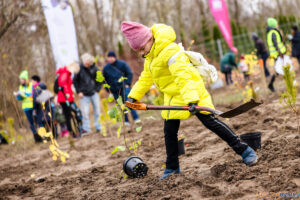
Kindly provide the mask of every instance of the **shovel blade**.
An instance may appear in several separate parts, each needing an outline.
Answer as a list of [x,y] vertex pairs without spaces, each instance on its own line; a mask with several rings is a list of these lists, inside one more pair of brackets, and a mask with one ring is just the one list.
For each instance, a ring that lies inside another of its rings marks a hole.
[[220,116],[224,118],[231,118],[246,112],[257,106],[261,105],[264,102],[257,102],[253,99],[250,100],[250,101],[239,106],[233,109],[223,113],[218,116]]

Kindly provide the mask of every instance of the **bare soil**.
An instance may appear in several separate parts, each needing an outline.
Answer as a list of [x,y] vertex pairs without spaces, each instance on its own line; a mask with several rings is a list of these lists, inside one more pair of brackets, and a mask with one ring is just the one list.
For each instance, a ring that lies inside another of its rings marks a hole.
[[[235,154],[231,148],[214,134],[205,128],[195,117],[181,121],[180,134],[185,134],[185,155],[180,156],[181,174],[172,176],[166,180],[158,181],[164,169],[165,151],[163,132],[163,121],[159,118],[158,113],[153,113],[154,119],[146,116],[142,117],[143,127],[141,133],[131,133],[136,138],[142,138],[142,145],[137,155],[142,158],[149,168],[148,175],[141,179],[122,178],[121,173],[123,161],[129,156],[128,152],[118,152],[112,156],[111,152],[115,146],[122,144],[122,140],[112,136],[104,137],[98,133],[91,134],[75,141],[75,148],[70,149],[68,139],[59,139],[60,147],[71,155],[66,163],[57,162],[53,161],[47,144],[33,145],[16,150],[12,150],[13,146],[0,146],[0,199],[141,199],[257,199],[257,195],[262,193],[275,194],[282,192],[300,193],[300,139],[295,115],[288,110],[283,110],[277,95],[273,94],[266,99],[264,104],[249,112],[229,120],[223,119],[238,135],[250,132],[262,132],[262,148],[257,151],[260,160],[256,165],[249,167],[244,164],[240,156]],[[226,110],[238,104],[217,106],[221,110]]]

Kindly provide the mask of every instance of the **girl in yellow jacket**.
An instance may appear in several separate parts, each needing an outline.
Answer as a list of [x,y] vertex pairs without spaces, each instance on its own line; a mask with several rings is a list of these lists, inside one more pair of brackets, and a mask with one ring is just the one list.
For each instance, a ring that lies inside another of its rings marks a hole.
[[174,173],[180,173],[178,154],[178,142],[177,135],[180,124],[180,119],[186,119],[194,115],[209,129],[215,133],[226,142],[237,154],[241,155],[244,161],[248,165],[252,165],[256,163],[258,158],[254,150],[245,143],[241,142],[239,138],[227,125],[216,118],[213,114],[206,112],[199,112],[194,109],[196,105],[214,108],[211,98],[205,87],[203,80],[197,70],[191,65],[187,56],[182,52],[174,58],[172,56],[176,54],[181,48],[175,43],[176,35],[172,27],[162,24],[156,24],[149,28],[141,24],[134,22],[123,22],[121,28],[124,35],[127,39],[131,48],[144,58],[145,58],[144,69],[128,96],[131,102],[139,101],[151,87],[153,82],[160,92],[164,93],[164,105],[173,106],[190,106],[189,111],[162,111],[162,118],[165,119],[164,124],[164,133],[167,157],[166,162],[166,168],[161,178],[162,179],[166,178]]

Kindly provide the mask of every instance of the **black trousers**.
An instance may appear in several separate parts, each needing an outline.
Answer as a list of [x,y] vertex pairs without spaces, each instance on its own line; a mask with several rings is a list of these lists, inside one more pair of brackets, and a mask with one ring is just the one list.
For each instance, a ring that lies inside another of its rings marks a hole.
[[223,73],[225,74],[225,76],[226,84],[229,85],[231,85],[233,83],[231,75],[231,71]]
[[73,133],[73,130],[71,124],[71,111],[72,113],[70,106],[69,106],[65,103],[60,103],[61,106],[63,110],[63,113],[65,117],[68,131],[71,133]]
[[[246,143],[241,142],[239,138],[226,124],[219,120],[212,114],[208,115],[197,113],[196,116],[201,121],[204,126],[210,130],[215,133],[231,147],[237,154],[241,155],[248,146]],[[166,164],[166,168],[171,169],[176,169],[179,167],[178,150],[178,140],[177,135],[180,125],[180,120],[165,120],[164,125],[164,134],[166,150],[167,155]]]

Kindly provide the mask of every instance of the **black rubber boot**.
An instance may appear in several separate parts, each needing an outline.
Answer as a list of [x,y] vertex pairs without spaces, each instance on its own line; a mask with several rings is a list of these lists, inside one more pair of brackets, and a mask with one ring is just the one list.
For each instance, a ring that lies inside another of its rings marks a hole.
[[40,143],[44,141],[43,140],[38,134],[34,134],[34,139],[36,143]]
[[272,75],[270,82],[268,85],[268,88],[272,91],[270,92],[275,92],[274,84],[273,86],[276,76],[274,75]]

